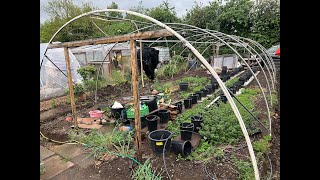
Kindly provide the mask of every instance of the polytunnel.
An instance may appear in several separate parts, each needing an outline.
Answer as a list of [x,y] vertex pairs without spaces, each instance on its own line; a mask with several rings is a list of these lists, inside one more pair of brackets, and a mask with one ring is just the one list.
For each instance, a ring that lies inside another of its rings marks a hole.
[[[266,107],[269,123],[269,128],[268,130],[271,136],[271,122],[269,108],[272,104],[271,93],[274,89],[276,72],[274,64],[270,56],[266,53],[266,49],[258,43],[252,40],[245,38],[226,34],[217,31],[199,28],[191,25],[176,23],[163,23],[155,19],[140,13],[125,10],[111,9],[105,9],[88,12],[80,15],[72,19],[66,23],[54,34],[45,48],[41,55],[40,70],[40,75],[45,71],[47,59],[51,59],[50,56],[51,51],[58,50],[63,52],[63,49],[74,48],[82,46],[106,44],[114,43],[102,56],[102,63],[104,62],[112,49],[119,43],[130,41],[130,45],[138,41],[136,49],[141,49],[141,43],[148,44],[148,46],[158,45],[165,46],[171,50],[178,45],[183,48],[180,55],[186,52],[192,53],[202,64],[208,71],[215,78],[223,93],[226,97],[238,121],[245,139],[249,152],[254,171],[255,178],[260,180],[260,177],[255,155],[252,146],[245,124],[237,106],[230,92],[213,67],[203,55],[205,52],[212,51],[216,53],[212,48],[223,45],[231,49],[250,72],[253,76],[258,85],[263,97]],[[132,23],[133,30],[131,33],[112,37],[108,36],[104,31],[95,24],[95,26],[101,34],[101,38],[53,44],[52,43],[58,33],[71,23],[83,17],[88,17],[92,19],[108,22],[110,20],[115,21],[127,21]],[[255,61],[259,70],[263,73],[264,78],[267,83],[267,87],[262,87],[258,78],[252,68],[238,50],[239,48],[248,53],[249,57]],[[72,51],[68,50],[68,54],[70,55],[72,83],[76,85],[79,79],[79,75],[75,72],[80,63],[72,56]],[[134,17],[142,18],[145,21],[139,21],[134,19],[124,18],[116,18],[105,15],[106,12],[116,12],[128,14]],[[67,87],[67,77],[66,68],[57,63],[55,67],[59,70],[64,77],[64,82],[59,84],[61,87]],[[137,132],[136,142],[139,150],[141,140]],[[133,86],[135,101],[139,95]],[[66,62],[63,55],[61,62],[63,66]],[[270,103],[267,99],[266,93],[270,94]],[[132,80],[137,81],[137,77],[132,77]],[[136,66],[132,60],[130,65]],[[73,111],[75,117],[77,118],[76,111]],[[262,66],[262,63],[267,70],[266,72]],[[74,52],[82,48],[78,48],[73,50]],[[259,54],[264,53],[264,58]],[[97,70],[101,71],[102,65]],[[96,103],[96,97],[92,99]],[[143,40],[145,38],[152,40]],[[41,79],[41,87],[43,82]],[[135,103],[135,108],[138,106]],[[97,87],[95,93],[97,93]]]

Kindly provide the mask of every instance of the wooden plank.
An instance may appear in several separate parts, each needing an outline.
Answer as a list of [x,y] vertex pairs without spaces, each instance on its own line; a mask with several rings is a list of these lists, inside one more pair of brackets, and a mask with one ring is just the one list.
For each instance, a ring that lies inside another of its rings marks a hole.
[[68,83],[70,98],[72,111],[72,115],[74,123],[74,127],[77,129],[78,128],[77,119],[77,113],[75,104],[74,95],[73,83],[72,78],[70,65],[70,61],[69,52],[67,47],[64,47],[64,52],[66,64],[67,70],[68,79]]
[[130,55],[132,71],[132,84],[133,88],[134,106],[134,114],[135,132],[136,134],[135,141],[137,149],[137,157],[139,162],[142,162],[142,155],[141,136],[141,127],[140,110],[139,100],[140,101],[139,95],[139,91],[138,72],[136,56],[136,44],[135,40],[131,39],[130,40]]
[[78,127],[82,129],[99,129],[104,125],[96,124],[79,124]]
[[77,121],[80,125],[80,123],[85,124],[93,124],[94,123],[99,124],[100,122],[100,118],[78,118]]
[[49,44],[48,49],[56,48],[69,47],[76,47],[88,45],[93,45],[110,43],[123,42],[130,41],[128,40],[146,39],[155,38],[172,36],[172,34],[165,29],[161,29],[161,30],[154,31],[138,32],[140,33],[129,34],[117,36],[100,38],[94,39],[85,40],[68,42],[62,43],[53,44]]

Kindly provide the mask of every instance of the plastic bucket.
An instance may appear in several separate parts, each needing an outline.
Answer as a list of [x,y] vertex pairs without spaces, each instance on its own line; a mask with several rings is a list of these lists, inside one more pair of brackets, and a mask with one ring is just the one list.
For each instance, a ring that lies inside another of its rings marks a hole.
[[167,150],[166,151],[170,150],[171,144],[171,138],[173,134],[171,131],[165,130],[156,130],[149,133],[148,137],[150,141],[151,149],[156,153],[163,153],[163,149]]
[[160,116],[152,115],[148,115],[150,116],[146,116],[147,123],[148,129],[149,132],[153,132],[151,131],[157,130],[157,123],[160,118],[158,117]]
[[122,109],[123,111],[125,109],[124,105],[123,108],[112,108],[112,105],[109,106],[109,107],[111,111],[111,116],[116,119],[119,119],[121,116]]
[[182,140],[191,140],[194,128],[194,124],[193,123],[189,123],[185,122],[184,123],[180,123],[180,127],[181,137]]

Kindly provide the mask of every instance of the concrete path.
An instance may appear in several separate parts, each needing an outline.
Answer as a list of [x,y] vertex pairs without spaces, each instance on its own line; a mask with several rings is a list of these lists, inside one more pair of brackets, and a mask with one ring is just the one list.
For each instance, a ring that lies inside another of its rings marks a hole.
[[62,145],[58,145],[48,148],[41,146],[40,147],[41,158],[42,158],[45,168],[44,174],[40,175],[40,179],[66,179],[66,177],[70,178],[69,174],[73,174],[74,169],[81,170],[79,169],[84,169],[90,166],[90,165],[94,165],[94,160],[93,156],[87,157],[90,155],[86,153],[81,145],[65,144]]

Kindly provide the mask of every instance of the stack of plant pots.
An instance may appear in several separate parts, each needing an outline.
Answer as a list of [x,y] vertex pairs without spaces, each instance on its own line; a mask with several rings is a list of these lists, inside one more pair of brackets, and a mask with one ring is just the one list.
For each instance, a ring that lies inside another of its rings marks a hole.
[[192,99],[192,104],[197,104],[198,98],[198,94],[192,94],[188,97]]
[[204,87],[207,89],[208,89],[208,94],[212,94],[213,93],[213,89],[212,85],[208,85]]
[[191,121],[194,125],[194,132],[198,133],[199,131],[202,127],[201,123],[203,122],[203,116],[199,115],[194,115],[196,116],[191,116]]
[[201,90],[203,93],[203,97],[206,97],[209,91],[208,89],[202,88]]
[[196,91],[198,92],[194,92],[198,95],[198,101],[200,101],[201,100],[203,96],[203,92],[201,91]]

